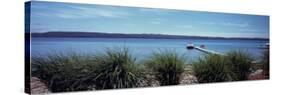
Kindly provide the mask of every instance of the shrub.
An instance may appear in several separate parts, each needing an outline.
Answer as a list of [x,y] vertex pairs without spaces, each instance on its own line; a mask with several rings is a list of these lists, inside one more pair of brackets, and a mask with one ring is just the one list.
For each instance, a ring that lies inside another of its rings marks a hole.
[[235,78],[236,76],[235,80],[247,80],[247,77],[250,72],[251,72],[250,70],[253,59],[252,58],[247,52],[238,50],[236,51],[232,51],[227,53],[226,57],[228,61],[228,65],[229,63],[231,67],[231,69],[235,74]]
[[210,54],[211,55],[207,55],[202,58],[199,58],[192,66],[193,72],[195,76],[196,76],[199,83],[219,82],[230,81],[234,80],[233,79],[232,75],[233,77],[234,73],[229,69],[228,61],[224,57],[220,55],[216,55]]
[[181,57],[175,53],[174,53],[170,51],[161,51],[159,52],[155,52],[151,58],[150,60],[149,60],[145,63],[146,67],[151,69],[156,74],[156,78],[160,83],[160,85],[174,85],[179,84],[180,77],[184,70],[184,66],[185,61],[183,57]]
[[95,75],[95,70],[96,64],[93,63],[92,58],[90,55],[79,55],[75,53],[71,53],[67,54],[54,54],[42,57],[43,56],[33,56],[32,59],[32,76],[35,76],[39,78],[45,82],[50,90],[53,92],[73,91],[86,90],[91,90],[93,85],[94,81],[92,81]]
[[128,49],[114,50],[110,50],[110,49],[106,51],[106,53],[95,56],[95,62],[100,65],[98,65],[98,68],[96,72],[98,74],[95,79],[96,88],[99,89],[106,89],[125,88],[138,87],[140,84],[142,79],[142,75],[135,63],[135,58],[132,57],[129,53]]

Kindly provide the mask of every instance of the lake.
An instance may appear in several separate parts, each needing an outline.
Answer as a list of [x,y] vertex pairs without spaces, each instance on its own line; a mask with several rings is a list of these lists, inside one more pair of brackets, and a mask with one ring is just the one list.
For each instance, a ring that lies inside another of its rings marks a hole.
[[246,51],[250,54],[255,58],[258,59],[261,55],[264,50],[259,48],[262,44],[263,45],[270,42],[267,40],[248,40],[226,39],[228,40],[222,39],[152,39],[130,38],[44,38],[36,37],[32,38],[31,45],[31,55],[45,55],[55,53],[65,53],[69,52],[84,53],[92,53],[103,52],[107,49],[115,49],[115,48],[119,49],[124,47],[128,48],[132,55],[137,58],[137,61],[139,61],[150,57],[153,52],[161,50],[170,50],[182,55],[186,58],[189,63],[201,56],[206,53],[193,49],[194,50],[187,50],[186,45],[191,42],[197,46],[205,45],[205,48],[222,53],[225,53],[232,50],[242,50]]

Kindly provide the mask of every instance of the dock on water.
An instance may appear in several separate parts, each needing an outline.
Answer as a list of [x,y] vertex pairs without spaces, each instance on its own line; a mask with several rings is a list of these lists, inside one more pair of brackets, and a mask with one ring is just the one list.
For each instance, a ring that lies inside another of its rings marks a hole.
[[198,47],[193,45],[195,44],[188,44],[187,47],[187,49],[195,49],[201,51],[205,53],[212,54],[225,55],[223,54],[222,53],[211,50],[204,48],[206,46],[202,46]]
[[211,50],[210,50],[203,48],[199,47],[195,47],[193,48],[206,53],[213,54],[224,55],[222,53]]

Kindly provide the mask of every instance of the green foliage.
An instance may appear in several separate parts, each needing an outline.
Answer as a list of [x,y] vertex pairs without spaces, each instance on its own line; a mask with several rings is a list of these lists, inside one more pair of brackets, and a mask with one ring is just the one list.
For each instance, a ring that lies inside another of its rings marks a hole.
[[140,86],[142,79],[142,75],[139,69],[135,63],[135,59],[129,53],[127,49],[120,50],[107,50],[106,53],[95,55],[79,55],[75,53],[61,54],[56,54],[45,56],[32,56],[33,75],[45,81],[49,88],[52,92],[75,91],[87,90],[98,89],[108,89],[121,88],[136,87]]
[[199,83],[219,82],[232,81],[234,73],[229,69],[228,60],[222,56],[221,55],[209,54],[211,55],[207,55],[202,58],[199,58],[198,61],[195,62],[192,67],[195,76],[196,76]]
[[251,65],[253,61],[252,57],[247,53],[247,52],[238,50],[236,51],[231,51],[228,53],[227,53],[226,57],[228,61],[228,65],[229,63],[231,67],[231,69],[235,74],[235,78],[236,76],[235,80],[247,80],[247,78],[248,74],[252,71],[250,71]]
[[93,58],[89,55],[79,55],[75,53],[70,53],[72,54],[55,54],[42,57],[40,56],[33,56],[32,59],[32,76],[35,76],[46,82],[47,85],[49,89],[53,92],[74,91],[86,90],[90,90],[94,87],[90,87],[93,85],[94,81],[92,81],[92,80],[96,74],[95,71],[96,64],[91,60]]
[[[135,59],[129,52],[125,47],[124,49],[109,49],[103,53],[92,55],[85,55],[73,53],[63,54],[54,54],[46,56],[32,56],[32,76],[38,77],[46,83],[49,89],[53,92],[76,91],[98,89],[107,89],[126,88],[139,87],[150,84],[144,82],[148,80],[145,79],[147,74],[150,78],[151,76],[160,82],[160,85],[174,85],[179,84],[180,79],[183,72],[184,68],[185,61],[183,56],[179,56],[177,53],[170,51],[165,51],[155,52],[148,60],[144,61],[144,64],[135,64],[136,57]],[[250,71],[252,59],[247,53],[240,51],[233,51],[223,55],[207,55],[203,58],[199,58],[192,66],[193,73],[197,78],[199,83],[218,82],[238,80],[245,80]],[[269,70],[269,54],[265,52],[264,54],[262,63],[266,65],[264,65],[265,70]]]
[[162,51],[154,53],[150,60],[147,61],[145,65],[146,65],[146,67],[151,69],[154,73],[155,72],[157,80],[160,82],[160,85],[174,85],[179,84],[180,77],[184,70],[184,65],[185,61],[183,57],[181,57],[175,53],[170,51],[168,51],[160,52]]
[[140,71],[137,67],[135,63],[135,58],[132,57],[129,53],[128,49],[122,49],[120,50],[107,50],[107,52],[103,54],[98,54],[100,55],[95,56],[95,62],[99,64],[96,73],[98,73],[97,77],[95,78],[96,82],[96,89],[107,89],[124,88],[139,87],[142,79],[142,75]]
[[203,58],[201,58],[196,62],[193,65],[193,70],[199,82],[203,83],[210,82],[217,82],[230,81],[234,81],[247,80],[247,78],[250,72],[253,60],[252,58],[247,52],[238,50],[236,51],[231,51],[229,52],[225,55],[208,55]]

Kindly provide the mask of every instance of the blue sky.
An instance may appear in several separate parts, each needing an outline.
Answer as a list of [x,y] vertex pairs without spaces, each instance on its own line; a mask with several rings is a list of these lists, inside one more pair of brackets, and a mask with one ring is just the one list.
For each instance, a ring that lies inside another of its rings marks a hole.
[[109,6],[102,5],[84,4],[60,3],[42,2],[37,1],[33,1],[31,5],[31,32],[41,32],[58,31],[93,32],[116,33],[153,34],[185,35],[190,36],[203,36],[226,37],[248,37],[269,38],[269,17],[267,16],[250,15],[232,14],[217,13],[203,12],[187,11],[179,10],[157,9],[147,8],[123,7]]

